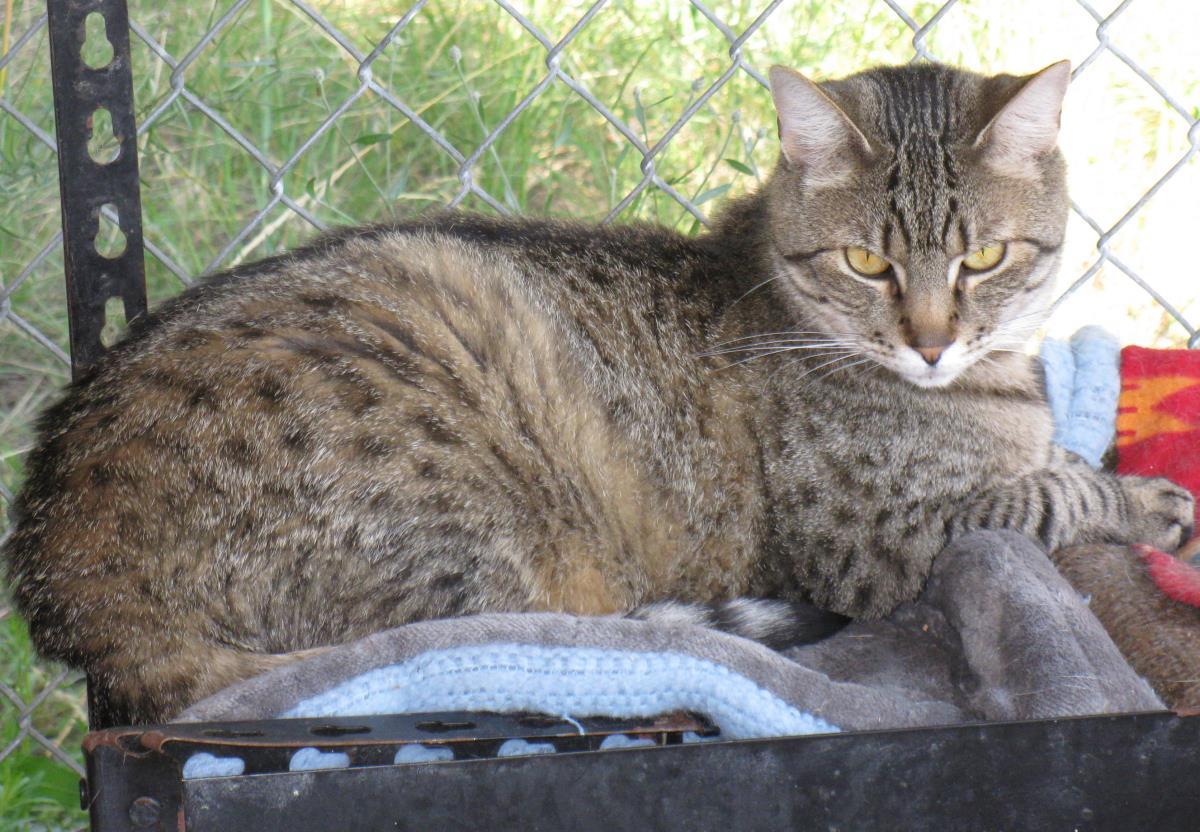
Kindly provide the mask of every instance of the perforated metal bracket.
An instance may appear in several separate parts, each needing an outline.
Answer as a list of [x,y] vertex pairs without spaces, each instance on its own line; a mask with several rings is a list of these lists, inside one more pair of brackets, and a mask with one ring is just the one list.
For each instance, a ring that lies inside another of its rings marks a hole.
[[[339,753],[355,771],[383,772],[400,767],[402,775],[416,766],[468,764],[482,790],[494,775],[485,766],[506,760],[504,748],[515,739],[533,748],[528,753],[556,752],[563,757],[598,751],[614,734],[641,746],[680,746],[689,732],[712,737],[717,730],[703,718],[681,712],[640,719],[583,718],[576,720],[544,714],[445,713],[273,720],[258,722],[189,723],[111,729],[88,734],[83,743],[89,777],[80,798],[90,814],[92,832],[130,832],[144,830],[197,832],[274,829],[278,830],[494,828],[485,812],[466,825],[437,822],[457,811],[452,803],[397,810],[384,790],[362,802],[380,806],[366,813],[340,805],[334,813],[322,808],[330,795],[322,790],[311,791],[291,768],[293,756],[303,750]],[[204,781],[183,778],[189,760],[197,753],[240,764],[241,773],[213,777],[236,781],[237,798],[193,793],[191,786]],[[443,762],[396,764],[398,751],[414,744],[423,752],[439,750]],[[292,808],[307,816],[297,827],[291,817],[278,823],[257,813],[270,806],[281,812]],[[380,812],[406,818],[409,824],[378,820]],[[382,788],[393,789],[391,781],[378,780]],[[570,828],[548,820],[547,828]],[[255,808],[243,810],[241,800],[248,800]],[[280,790],[261,789],[275,782]]]
[[[154,726],[97,732],[85,739],[89,776],[88,802],[94,832],[150,831],[221,832],[430,829],[561,829],[585,832],[656,829],[718,829],[727,832],[770,829],[1037,829],[1195,831],[1200,807],[1195,784],[1200,776],[1200,716],[1152,713],[684,744],[687,717],[647,723],[583,719],[582,734],[562,719],[462,713]],[[243,774],[183,779],[183,765],[197,751],[245,761]],[[289,761],[301,746],[344,752],[350,767],[293,771]],[[393,765],[399,746],[414,743],[452,748],[454,760]],[[559,753],[500,757],[496,751],[505,737],[552,744]],[[593,752],[611,732],[652,739],[645,747]]]
[[[47,0],[47,6],[57,143],[72,370],[76,378],[106,351],[101,336],[104,324],[108,299],[121,299],[126,322],[146,313],[147,308],[130,49],[128,12],[125,0]],[[88,64],[83,55],[87,18],[94,13],[101,15],[112,58],[99,69]],[[116,157],[105,164],[94,160],[89,151],[96,114],[102,109],[108,112],[117,146]],[[96,249],[102,211],[114,212],[124,239],[124,250],[107,258]]]

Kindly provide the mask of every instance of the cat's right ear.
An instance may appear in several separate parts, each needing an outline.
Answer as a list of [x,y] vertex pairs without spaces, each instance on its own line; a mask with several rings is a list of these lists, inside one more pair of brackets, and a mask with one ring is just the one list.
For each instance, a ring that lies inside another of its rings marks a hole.
[[788,167],[800,169],[817,180],[834,180],[842,178],[855,164],[857,158],[872,153],[867,139],[842,109],[813,82],[801,74],[787,67],[776,65],[769,70],[770,87],[777,112],[782,155]]

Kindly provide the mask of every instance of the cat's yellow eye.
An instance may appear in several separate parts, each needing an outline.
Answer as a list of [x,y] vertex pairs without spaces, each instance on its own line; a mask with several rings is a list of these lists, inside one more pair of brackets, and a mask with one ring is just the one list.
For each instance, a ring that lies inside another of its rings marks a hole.
[[1003,259],[1006,249],[1005,243],[994,243],[986,246],[966,256],[962,262],[963,266],[974,271],[983,271],[994,267]]
[[890,265],[887,261],[865,249],[851,246],[845,249],[845,258],[850,267],[860,275],[871,277],[878,277],[889,270]]

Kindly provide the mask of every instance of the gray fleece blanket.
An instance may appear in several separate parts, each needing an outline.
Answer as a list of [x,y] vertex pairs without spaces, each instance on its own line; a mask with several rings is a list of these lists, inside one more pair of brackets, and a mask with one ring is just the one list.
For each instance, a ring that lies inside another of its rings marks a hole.
[[706,714],[726,738],[939,725],[968,721],[1028,719],[1157,709],[1163,706],[1148,684],[1129,667],[1083,599],[1062,578],[1040,548],[1014,533],[975,533],[947,548],[938,558],[923,595],[882,621],[856,622],[825,641],[777,653],[747,640],[697,627],[548,614],[497,614],[418,623],[383,632],[233,686],[186,710],[180,721],[223,720],[464,710],[537,711],[568,717],[638,717],[684,709]]

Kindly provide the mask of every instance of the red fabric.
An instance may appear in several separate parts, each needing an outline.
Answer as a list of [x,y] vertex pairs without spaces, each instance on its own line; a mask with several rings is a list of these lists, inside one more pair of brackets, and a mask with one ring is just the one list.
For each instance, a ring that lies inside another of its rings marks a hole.
[[[1200,526],[1200,350],[1157,350],[1132,346],[1122,349],[1121,372],[1122,387],[1117,416],[1117,471],[1122,474],[1165,477],[1191,491],[1197,498],[1197,525]],[[1146,564],[1149,575],[1162,592],[1173,600],[1200,608],[1200,570],[1178,558],[1144,545],[1136,545],[1135,549]]]
[[1200,608],[1200,570],[1173,556],[1148,546],[1140,544],[1133,546],[1147,566],[1148,572],[1154,582],[1165,595],[1173,600]]
[[1121,371],[1122,389],[1119,402],[1117,424],[1118,473],[1165,477],[1186,488],[1200,499],[1200,350],[1155,350],[1132,346],[1122,349]]

